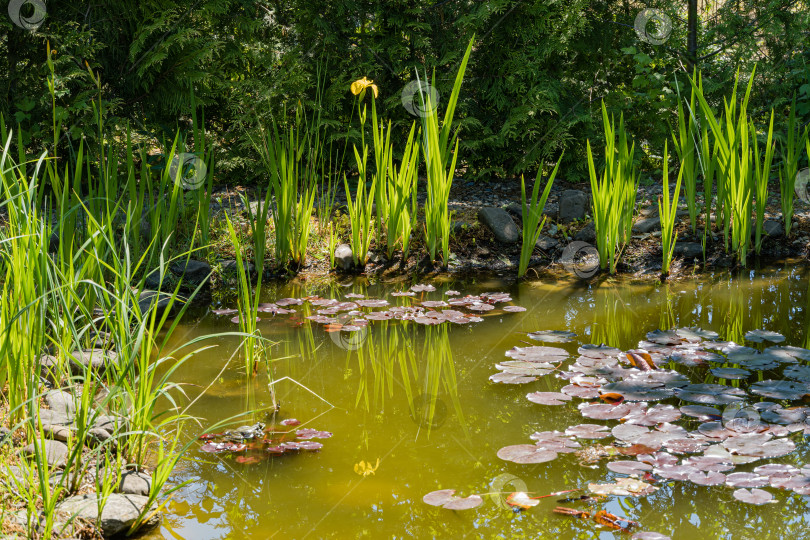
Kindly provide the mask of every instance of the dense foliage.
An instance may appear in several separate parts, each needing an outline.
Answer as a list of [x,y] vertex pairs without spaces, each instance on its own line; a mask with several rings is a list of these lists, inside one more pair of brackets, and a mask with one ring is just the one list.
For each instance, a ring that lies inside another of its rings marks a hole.
[[[599,138],[601,100],[613,114],[625,112],[628,131],[641,146],[640,158],[658,155],[673,127],[660,118],[672,118],[687,82],[687,1],[615,2],[604,0],[490,0],[392,0],[380,3],[363,0],[192,0],[185,2],[102,0],[90,4],[49,0],[45,20],[34,32],[21,28],[5,15],[0,20],[0,110],[11,125],[19,125],[25,145],[48,146],[52,107],[47,90],[46,42],[56,49],[56,111],[62,124],[60,144],[74,149],[80,137],[94,138],[83,126],[91,123],[96,87],[87,67],[100,76],[110,127],[127,125],[158,147],[178,129],[188,130],[192,100],[203,106],[207,128],[215,134],[219,180],[253,180],[259,159],[248,136],[259,125],[294,118],[297,102],[315,103],[316,88],[323,87],[321,121],[332,127],[332,138],[359,141],[359,126],[348,89],[350,82],[366,75],[380,87],[379,116],[392,119],[405,138],[413,118],[402,104],[401,92],[409,81],[435,70],[439,98],[449,98],[455,73],[470,37],[476,37],[456,118],[464,159],[461,170],[470,177],[487,179],[535,171],[541,162],[552,163],[566,149],[561,174],[567,180],[585,180],[584,140]],[[698,1],[697,66],[702,70],[707,94],[716,98],[728,92],[738,69],[747,74],[756,62],[759,76],[750,114],[761,121],[772,106],[784,118],[794,94],[799,124],[810,122],[810,10],[799,0],[736,0],[710,4]],[[671,19],[671,28],[645,27],[666,37],[661,44],[641,39],[634,26],[644,8],[656,8]]]

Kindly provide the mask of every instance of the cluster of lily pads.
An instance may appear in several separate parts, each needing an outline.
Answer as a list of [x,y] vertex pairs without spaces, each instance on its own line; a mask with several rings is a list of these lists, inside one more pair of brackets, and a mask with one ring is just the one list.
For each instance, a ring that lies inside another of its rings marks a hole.
[[[579,357],[571,362],[568,350],[546,345],[515,347],[505,353],[508,359],[494,366],[500,371],[489,378],[495,383],[526,384],[552,374],[566,382],[559,392],[532,392],[526,395],[531,402],[548,406],[559,406],[579,399],[578,412],[589,421],[560,430],[532,433],[533,444],[515,444],[499,449],[498,458],[520,464],[534,464],[552,461],[562,454],[574,454],[583,465],[607,459],[607,468],[618,476],[614,483],[588,484],[588,490],[595,496],[645,496],[659,489],[654,484],[669,481],[688,481],[701,486],[727,486],[735,489],[732,496],[743,502],[757,505],[776,502],[773,493],[762,488],[786,490],[802,495],[810,495],[810,464],[800,467],[782,463],[762,463],[750,470],[734,471],[738,467],[785,456],[797,449],[793,439],[810,433],[810,408],[797,403],[810,398],[810,349],[778,345],[758,349],[719,339],[719,334],[698,327],[649,332],[636,349],[626,351],[603,345],[583,345],[578,348]],[[442,499],[444,508],[459,509],[472,507],[477,499],[461,498],[443,490],[424,501],[431,505]],[[528,334],[529,338],[544,343],[564,343],[572,341],[576,334],[559,331],[541,331]],[[781,343],[785,338],[776,332],[757,330],[745,334],[746,341]],[[560,512],[579,516],[580,512],[560,507]],[[584,442],[611,439],[610,444]]]
[[[265,424],[259,423],[251,426],[242,426],[234,430],[230,430],[220,433],[202,434],[199,439],[206,442],[200,446],[200,451],[217,454],[236,454],[235,462],[245,464],[251,464],[263,461],[274,455],[287,454],[303,451],[316,451],[322,448],[323,444],[311,439],[324,439],[332,437],[332,433],[309,428],[281,430],[275,429],[266,430]],[[280,421],[279,425],[288,428],[299,426],[301,422],[294,417]]]
[[[283,298],[272,303],[259,304],[258,311],[275,315],[296,314],[294,307],[306,303],[317,308],[315,314],[304,317],[315,323],[323,325],[330,331],[357,332],[368,326],[371,321],[384,321],[391,320],[410,321],[424,325],[436,325],[448,322],[458,324],[469,324],[483,321],[482,314],[496,309],[496,304],[508,304],[513,300],[508,293],[496,292],[462,296],[460,292],[448,289],[444,294],[448,299],[425,299],[423,294],[436,291],[434,286],[427,284],[417,284],[406,291],[392,292],[391,297],[413,298],[413,304],[404,306],[391,306],[388,300],[377,298],[367,298],[360,294],[352,293],[346,294],[344,300],[314,296],[302,298]],[[239,322],[238,312],[234,309],[215,309],[214,314],[224,316],[237,314],[231,320],[234,324]],[[516,312],[527,311],[524,307],[513,305],[503,305],[498,308],[504,312]]]
[[[491,377],[495,382],[526,383],[553,372],[568,383],[558,392],[534,392],[527,395],[528,400],[543,405],[561,405],[576,398],[584,401],[577,406],[581,415],[592,421],[613,421],[617,424],[587,423],[568,427],[565,431],[537,432],[530,437],[536,443],[503,447],[497,454],[501,459],[518,463],[539,463],[555,459],[561,453],[576,453],[586,458],[632,456],[635,460],[610,461],[606,467],[617,474],[641,476],[649,481],[666,480],[688,481],[703,486],[725,485],[736,488],[734,498],[756,505],[774,501],[772,493],[758,488],[771,487],[810,496],[810,468],[776,463],[763,464],[748,472],[732,472],[736,467],[789,454],[797,448],[791,436],[810,433],[810,408],[793,403],[810,395],[810,367],[801,363],[810,361],[810,350],[788,346],[773,346],[761,350],[721,340],[715,332],[693,328],[650,332],[635,350],[625,351],[605,346],[584,345],[578,349],[579,357],[563,369],[568,353],[562,348],[543,346],[516,348],[506,353],[515,360],[496,366],[503,371]],[[778,333],[757,330],[745,335],[753,343],[785,341]],[[596,454],[582,449],[581,441],[614,438],[610,447],[601,446]],[[558,332],[529,334],[540,341],[563,341]],[[647,494],[652,491],[642,486],[631,495]],[[689,374],[703,380],[715,382],[692,383]],[[621,494],[603,489],[594,493]],[[650,404],[666,400],[671,403]]]

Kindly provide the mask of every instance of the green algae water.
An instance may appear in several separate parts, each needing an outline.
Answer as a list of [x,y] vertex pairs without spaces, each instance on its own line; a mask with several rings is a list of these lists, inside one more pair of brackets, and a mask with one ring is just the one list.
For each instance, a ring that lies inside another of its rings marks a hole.
[[[705,274],[683,282],[661,284],[614,278],[587,283],[568,277],[516,283],[495,278],[455,281],[431,281],[437,291],[420,294],[419,299],[448,299],[443,293],[453,288],[463,295],[505,291],[526,312],[510,313],[498,309],[479,314],[484,320],[475,324],[426,326],[397,320],[371,322],[366,331],[349,336],[304,319],[315,307],[293,306],[295,314],[263,315],[259,327],[264,337],[278,343],[272,347],[274,387],[281,410],[272,416],[270,392],[264,372],[247,384],[235,337],[217,338],[212,348],[194,356],[173,375],[193,404],[188,412],[199,419],[202,427],[184,424],[183,438],[195,441],[171,477],[174,484],[187,482],[169,502],[163,524],[149,538],[219,539],[232,538],[630,538],[593,522],[553,513],[558,505],[596,513],[599,509],[639,523],[633,532],[653,531],[676,538],[808,538],[808,499],[793,492],[768,488],[776,503],[754,506],[735,500],[731,486],[700,486],[687,481],[658,481],[658,490],[645,497],[611,497],[592,503],[558,501],[587,494],[588,484],[610,482],[621,476],[606,469],[606,460],[583,464],[573,452],[546,463],[522,465],[501,460],[495,455],[503,446],[530,443],[529,435],[588,422],[577,411],[577,397],[563,406],[543,406],[526,400],[527,392],[557,391],[569,382],[551,375],[526,384],[497,384],[488,380],[511,347],[535,345],[525,334],[537,330],[564,330],[578,334],[572,343],[557,344],[576,358],[579,345],[604,343],[624,350],[635,348],[651,330],[695,326],[716,331],[722,339],[743,343],[746,331],[762,328],[784,334],[786,344],[807,348],[810,337],[809,271],[788,263],[763,271]],[[279,421],[295,417],[303,427],[331,432],[320,450],[271,455],[257,463],[238,463],[235,455],[205,453],[196,439],[208,425],[251,411],[232,426],[261,422],[281,428]],[[263,289],[262,302],[315,295],[343,300],[351,293],[389,300],[392,305],[409,305],[414,299],[391,297],[392,292],[406,290],[412,283],[396,282],[368,284],[359,280],[318,286],[295,282]],[[186,319],[174,336],[178,343],[207,334],[236,330],[229,316],[217,316],[208,310]],[[477,508],[457,512],[424,504],[423,495],[439,489],[456,489],[459,496],[490,493]],[[584,491],[540,499],[539,505],[518,512],[505,503],[506,494],[519,490],[541,495],[578,488]],[[802,432],[791,436],[798,449],[785,457],[760,462],[788,463],[800,467],[810,460]],[[580,441],[584,447],[613,440]],[[737,467],[744,472],[758,464]],[[662,403],[680,404],[674,397]]]

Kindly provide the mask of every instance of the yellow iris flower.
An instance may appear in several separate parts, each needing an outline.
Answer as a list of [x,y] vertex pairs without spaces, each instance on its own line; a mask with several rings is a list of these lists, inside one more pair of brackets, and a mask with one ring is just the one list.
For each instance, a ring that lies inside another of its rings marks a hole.
[[378,97],[378,87],[373,82],[373,80],[368,80],[367,77],[362,77],[364,78],[354,81],[351,85],[351,91],[354,95],[358,95],[365,91],[369,86],[373,91],[375,99]]

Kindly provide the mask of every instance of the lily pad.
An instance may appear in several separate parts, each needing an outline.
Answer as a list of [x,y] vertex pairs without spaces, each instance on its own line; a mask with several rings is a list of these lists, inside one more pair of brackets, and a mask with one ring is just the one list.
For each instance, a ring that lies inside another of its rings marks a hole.
[[607,426],[595,424],[579,424],[581,425],[572,426],[566,429],[565,434],[571,436],[583,439],[600,439],[612,436]]
[[536,445],[521,444],[503,447],[497,452],[497,456],[503,460],[523,464],[531,464],[547,462],[556,459],[557,453],[553,451],[547,450]]
[[528,334],[528,337],[536,341],[556,343],[567,343],[572,341],[577,336],[575,333],[571,332],[556,330],[544,330],[533,332]]
[[785,337],[777,332],[759,329],[750,331],[745,334],[745,339],[756,343],[760,343],[764,341],[769,341],[775,343],[779,343],[784,341]]
[[616,461],[607,463],[607,468],[612,471],[620,474],[635,475],[639,475],[652,470],[652,466],[646,463],[635,461]]
[[711,374],[719,378],[735,380],[750,378],[751,372],[745,369],[739,368],[734,368],[722,367],[720,368],[714,368],[710,369]]
[[733,495],[736,499],[749,504],[760,505],[775,502],[773,495],[766,491],[761,489],[742,489],[742,488],[734,491]]
[[527,394],[526,398],[535,403],[545,405],[562,405],[567,401],[572,400],[571,396],[562,393],[552,392],[536,392]]
[[483,503],[483,499],[478,495],[471,495],[465,498],[455,496],[455,490],[451,489],[436,491],[429,493],[423,497],[423,502],[430,505],[442,507],[446,509],[457,510],[463,510],[475,508]]
[[753,488],[765,486],[769,484],[769,480],[768,476],[765,476],[754,473],[744,472],[737,472],[727,475],[726,484],[732,487],[743,488]]
[[510,306],[505,306],[501,308],[503,311],[508,312],[514,313],[519,312],[524,312],[528,309],[522,306],[512,305],[508,305]]
[[713,472],[715,471],[706,472],[696,471],[688,475],[688,480],[696,484],[704,486],[711,486],[724,484],[726,481],[726,475],[720,472]]
[[755,394],[779,400],[788,400],[792,401],[800,399],[805,395],[810,393],[810,388],[807,384],[797,382],[781,380],[773,380],[769,379],[751,384],[750,391]]
[[657,490],[658,488],[636,479],[630,478],[618,478],[615,484],[588,484],[588,488],[592,493],[600,495],[631,496],[636,497],[645,496]]

